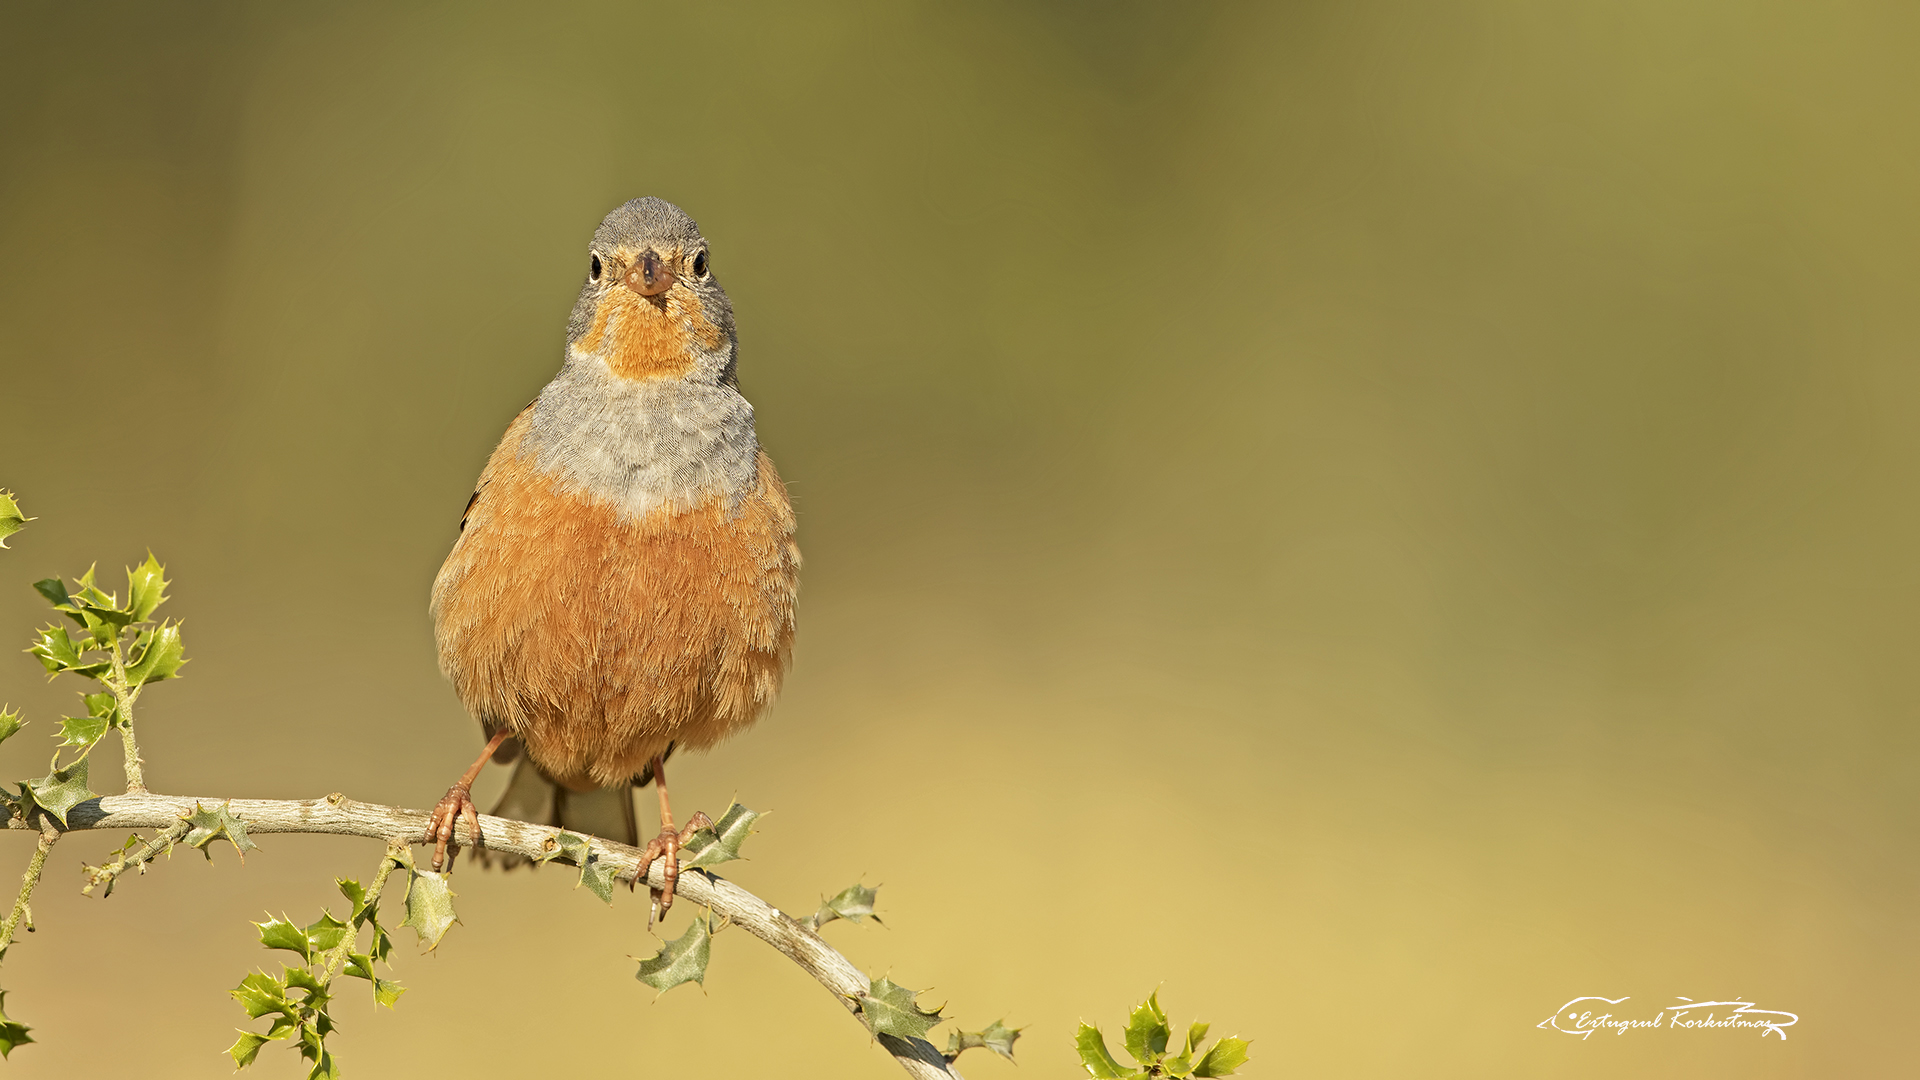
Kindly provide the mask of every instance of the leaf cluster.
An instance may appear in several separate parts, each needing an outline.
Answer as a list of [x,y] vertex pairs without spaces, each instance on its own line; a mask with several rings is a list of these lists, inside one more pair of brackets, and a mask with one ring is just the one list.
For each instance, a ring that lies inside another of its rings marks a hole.
[[1123,1035],[1126,1050],[1138,1067],[1123,1066],[1112,1056],[1098,1027],[1082,1022],[1076,1034],[1076,1048],[1085,1070],[1096,1080],[1137,1080],[1141,1078],[1203,1078],[1229,1076],[1248,1060],[1248,1041],[1233,1036],[1220,1039],[1209,1049],[1202,1050],[1210,1024],[1197,1021],[1188,1027],[1184,1043],[1177,1053],[1170,1053],[1171,1026],[1157,999],[1157,991],[1132,1011]]
[[[414,915],[412,877],[417,874],[405,849],[389,850],[371,887],[349,878],[337,879],[336,885],[348,903],[348,917],[343,921],[324,908],[319,919],[303,927],[281,916],[256,924],[263,947],[292,952],[300,958],[300,964],[283,964],[279,976],[261,970],[247,975],[231,993],[251,1018],[272,1017],[266,1032],[243,1030],[228,1052],[238,1069],[253,1064],[262,1046],[271,1041],[289,1040],[311,1064],[308,1080],[335,1080],[341,1072],[325,1041],[337,1026],[330,1013],[333,980],[342,974],[368,981],[375,1003],[391,1008],[405,990],[396,982],[376,975],[375,964],[390,965],[391,934],[378,918],[378,902],[389,873],[403,867],[409,872],[408,921]],[[367,931],[365,951],[360,951],[361,932]]]

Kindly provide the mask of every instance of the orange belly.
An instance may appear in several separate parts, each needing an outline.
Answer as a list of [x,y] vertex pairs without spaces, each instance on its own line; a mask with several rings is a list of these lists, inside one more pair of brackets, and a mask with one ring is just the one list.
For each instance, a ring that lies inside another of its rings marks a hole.
[[520,451],[529,415],[520,415],[489,462],[462,532],[434,583],[432,606],[441,664],[463,704],[490,732],[507,727],[546,774],[574,791],[627,782],[672,743],[692,750],[708,747],[752,723],[777,693],[790,656],[799,561],[790,502],[769,458],[760,453],[757,486],[737,501],[718,496],[693,509],[663,509],[637,521],[623,520],[612,503],[562,488]]

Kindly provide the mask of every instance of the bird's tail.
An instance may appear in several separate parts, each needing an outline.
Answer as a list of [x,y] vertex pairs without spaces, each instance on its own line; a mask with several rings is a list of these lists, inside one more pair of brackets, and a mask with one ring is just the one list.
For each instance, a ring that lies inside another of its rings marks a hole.
[[[640,840],[631,784],[622,784],[586,792],[569,792],[558,785],[534,765],[529,756],[522,755],[514,765],[507,789],[489,813],[495,816],[555,826],[577,833],[637,846]],[[529,861],[519,856],[488,852],[476,847],[474,856],[487,866],[497,863],[508,870]]]

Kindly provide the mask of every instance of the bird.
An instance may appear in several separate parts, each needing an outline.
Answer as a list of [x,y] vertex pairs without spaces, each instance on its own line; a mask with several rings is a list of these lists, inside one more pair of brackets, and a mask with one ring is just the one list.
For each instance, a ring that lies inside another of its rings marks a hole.
[[736,333],[730,301],[714,275],[710,246],[691,217],[668,201],[646,196],[609,212],[590,238],[585,279],[569,319],[560,371],[507,427],[468,500],[457,538],[434,581],[430,601],[440,668],[487,739],[485,750],[433,808],[426,835],[438,873],[461,819],[477,855],[481,838],[471,786],[489,760],[518,763],[493,814],[640,844],[632,789],[654,784],[662,828],[646,846],[633,882],[644,881],[655,858],[665,858],[665,888],[653,891],[653,913],[663,916],[672,903],[680,847],[711,820],[701,813],[676,829],[663,765],[674,750],[705,750],[754,723],[776,697],[791,660],[800,559],[792,501],[756,434],[754,409],[738,390]]

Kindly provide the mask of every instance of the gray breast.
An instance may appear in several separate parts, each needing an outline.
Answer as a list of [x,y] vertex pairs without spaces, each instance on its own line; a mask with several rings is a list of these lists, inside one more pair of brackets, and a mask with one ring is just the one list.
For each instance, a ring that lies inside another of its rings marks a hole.
[[541,471],[561,476],[568,485],[617,506],[631,520],[664,508],[691,509],[718,495],[736,503],[757,481],[757,445],[751,405],[732,387],[670,380],[627,380],[614,375],[600,358],[575,352],[535,403],[528,438]]

